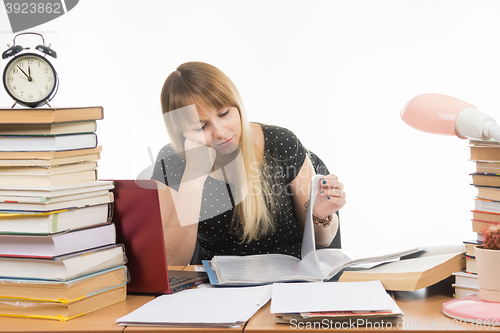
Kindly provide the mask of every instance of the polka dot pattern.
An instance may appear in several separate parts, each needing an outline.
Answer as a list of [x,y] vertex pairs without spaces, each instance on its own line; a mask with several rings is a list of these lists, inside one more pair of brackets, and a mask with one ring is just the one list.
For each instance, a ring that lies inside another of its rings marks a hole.
[[[272,177],[276,180],[271,192],[280,199],[272,209],[275,214],[275,232],[264,236],[257,240],[248,243],[241,241],[232,222],[233,212],[231,201],[231,196],[234,191],[234,184],[227,184],[213,178],[208,177],[204,185],[202,204],[200,210],[200,221],[198,227],[198,242],[201,247],[203,259],[209,259],[216,255],[240,255],[270,253],[279,253],[288,254],[300,257],[302,230],[294,212],[293,202],[287,186],[298,174],[306,156],[306,150],[292,131],[280,127],[260,124],[264,133],[266,154],[264,156],[268,165],[263,169],[265,177]],[[154,170],[152,178],[167,184],[177,191],[185,166],[185,161],[176,153],[170,143],[160,151]]]

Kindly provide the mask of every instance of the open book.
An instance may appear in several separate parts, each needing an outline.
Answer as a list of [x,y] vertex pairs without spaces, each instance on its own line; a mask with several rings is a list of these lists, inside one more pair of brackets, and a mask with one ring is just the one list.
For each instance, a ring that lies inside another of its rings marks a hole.
[[321,175],[317,175],[312,178],[312,184],[301,249],[301,259],[290,255],[280,254],[263,254],[243,256],[215,256],[209,261],[203,261],[211,283],[215,285],[242,285],[263,284],[288,281],[322,281],[330,279],[344,268],[352,265],[397,259],[402,256],[422,251],[418,248],[413,248],[401,250],[386,250],[376,251],[372,250],[364,252],[357,251],[352,253],[338,249],[324,249],[316,250],[312,214],[312,209],[318,190],[318,185]]
[[359,269],[355,267],[350,267],[345,270],[338,280],[342,282],[365,281],[380,280],[386,290],[410,291],[414,291],[431,285],[445,279],[454,273],[462,271],[465,267],[465,261],[464,256],[465,248],[463,244],[453,245],[431,246],[426,247],[425,251],[407,256],[403,260],[387,263],[366,269]]

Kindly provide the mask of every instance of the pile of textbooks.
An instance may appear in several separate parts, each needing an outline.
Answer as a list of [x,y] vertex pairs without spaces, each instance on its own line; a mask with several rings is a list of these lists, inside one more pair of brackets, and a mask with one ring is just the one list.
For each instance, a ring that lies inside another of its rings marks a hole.
[[0,109],[0,316],[43,318],[65,321],[116,303],[125,300],[128,275],[123,245],[116,244],[116,230],[112,221],[113,185],[112,181],[99,181],[97,177],[97,162],[100,158],[101,146],[97,145],[96,121],[103,118],[103,107],[80,107],[82,108],[40,109]]
[[493,141],[489,141],[469,140],[470,156],[470,160],[474,163],[475,169],[471,176],[471,185],[475,187],[477,195],[474,199],[474,208],[472,212],[472,230],[476,235],[475,239],[464,241],[466,252],[465,256],[466,260],[466,267],[465,271],[455,273],[455,282],[453,286],[455,289],[455,297],[461,297],[467,295],[479,295],[479,285],[478,281],[475,254],[475,246],[482,244],[483,236],[484,231],[491,226],[500,223],[500,143]]

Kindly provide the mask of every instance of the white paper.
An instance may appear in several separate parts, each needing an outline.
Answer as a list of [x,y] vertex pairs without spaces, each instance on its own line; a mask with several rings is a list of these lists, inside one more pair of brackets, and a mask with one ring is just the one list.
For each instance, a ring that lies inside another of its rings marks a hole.
[[387,311],[393,309],[395,302],[386,292],[380,281],[369,281],[365,282],[329,282],[307,283],[278,283],[273,285],[273,289],[271,305],[271,313],[295,313],[308,312],[331,311]]
[[231,327],[240,326],[247,321],[261,307],[267,303],[271,297],[272,285],[265,286],[233,288],[206,288],[185,290],[174,294],[160,296],[127,315],[116,320],[122,325],[159,326],[220,326]]
[[305,275],[306,274],[321,278],[322,280],[326,278],[321,269],[315,246],[315,239],[313,221],[313,215],[312,213],[315,200],[319,191],[319,179],[325,176],[319,175],[312,176],[308,208],[306,214],[306,221],[305,221],[303,238],[301,250],[301,256],[302,260],[298,263],[299,272]]

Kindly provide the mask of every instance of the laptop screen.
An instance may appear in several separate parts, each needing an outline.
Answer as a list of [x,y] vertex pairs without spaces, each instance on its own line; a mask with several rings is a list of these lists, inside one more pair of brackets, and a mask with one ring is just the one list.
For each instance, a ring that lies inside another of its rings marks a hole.
[[[140,181],[141,186],[137,185],[135,180],[114,180],[114,213],[113,217],[117,230],[117,243],[124,244],[128,261],[127,265],[130,273],[130,281],[127,288],[129,293],[149,293],[153,294],[170,293],[167,264],[166,259],[160,206],[155,181]],[[145,182],[151,184],[141,184]]]

